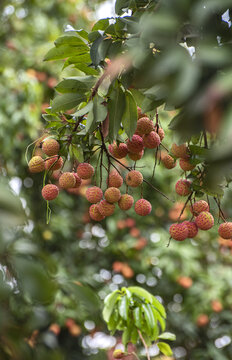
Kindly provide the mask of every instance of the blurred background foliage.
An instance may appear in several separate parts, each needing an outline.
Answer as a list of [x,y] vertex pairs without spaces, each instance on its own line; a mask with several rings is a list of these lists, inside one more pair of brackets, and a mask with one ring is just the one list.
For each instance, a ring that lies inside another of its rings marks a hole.
[[[0,46],[1,61],[0,104],[0,157],[1,171],[0,194],[0,355],[1,359],[83,359],[112,359],[112,353],[103,349],[113,347],[120,339],[109,336],[101,316],[102,302],[107,294],[121,286],[140,285],[147,289],[162,300],[168,312],[167,330],[175,332],[177,339],[173,346],[174,354],[173,359],[213,359],[222,360],[231,358],[232,346],[232,300],[231,296],[232,282],[231,257],[232,241],[219,239],[216,229],[200,233],[194,240],[177,243],[172,242],[167,249],[169,224],[177,219],[183,204],[177,196],[174,204],[144,186],[144,197],[149,199],[153,206],[152,214],[144,219],[137,217],[131,209],[126,216],[119,211],[99,225],[90,222],[87,210],[88,205],[83,196],[88,184],[83,185],[76,195],[64,191],[52,205],[52,216],[50,224],[46,225],[46,205],[40,194],[42,183],[40,175],[30,176],[24,156],[26,147],[43,133],[43,122],[41,114],[53,96],[53,87],[57,83],[62,64],[42,62],[43,58],[53,41],[68,27],[91,29],[100,1],[76,1],[2,0],[0,4],[1,15]],[[228,44],[225,57],[212,54],[207,50],[216,37],[231,36],[229,13],[223,25],[215,20],[232,2],[224,1],[207,1],[213,12],[200,13],[200,1],[196,1],[191,13],[196,23],[203,21],[209,35],[202,50],[201,61],[192,64],[191,71],[186,70],[182,58],[183,52],[177,53],[170,47],[170,52],[163,55],[162,61],[168,63],[161,68],[168,73],[159,73],[159,77],[171,85],[168,90],[173,100],[192,94],[177,86],[183,76],[191,75],[189,80],[197,98],[201,97],[201,92],[216,67],[222,64],[227,72],[218,75],[223,88],[231,92],[231,59],[227,52],[232,50]],[[158,39],[160,43],[172,41],[170,34],[175,26],[189,14],[190,1],[167,2],[167,12],[155,22],[160,27]],[[172,198],[175,181],[183,174],[179,166],[173,170],[167,170],[161,164],[155,169],[156,186]],[[166,133],[165,144],[170,145],[174,139],[173,132],[168,129],[168,125],[176,112],[161,110],[159,116]],[[226,115],[220,132],[226,136],[231,134],[231,104],[228,99],[226,103]],[[143,163],[143,174],[149,178],[151,162],[155,162],[153,153],[148,151]],[[230,200],[232,191],[227,188],[222,207],[229,219],[232,215]],[[154,346],[151,350],[152,359],[159,359],[158,349]],[[186,121],[186,129],[194,123],[197,114],[193,113],[192,121]],[[196,81],[201,71],[205,78],[200,86]],[[228,149],[226,167],[230,166],[230,153]],[[194,37],[187,41],[187,45],[194,45]],[[207,104],[218,107],[209,97]],[[228,32],[223,33],[222,27],[227,27]],[[216,213],[216,206],[212,203],[212,210]],[[149,22],[143,23],[149,28]]]

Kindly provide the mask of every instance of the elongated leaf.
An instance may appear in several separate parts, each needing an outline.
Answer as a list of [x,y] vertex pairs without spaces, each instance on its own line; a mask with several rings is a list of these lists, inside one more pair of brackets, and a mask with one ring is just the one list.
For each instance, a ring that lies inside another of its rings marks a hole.
[[164,319],[161,315],[159,311],[154,308],[152,308],[155,318],[156,316],[157,321],[159,321],[161,328],[162,331],[164,331],[166,327],[166,323]]
[[126,9],[125,10],[128,8],[129,4],[129,0],[117,0],[115,4],[115,13],[119,15],[121,15],[123,13],[122,9]]
[[100,63],[102,59],[99,51],[99,47],[102,42],[104,38],[101,36],[97,38],[93,43],[90,50],[90,54],[93,65],[98,66]]
[[118,297],[119,296],[118,291],[114,291],[114,292],[110,294],[105,298],[104,303],[105,305],[103,311],[103,319],[107,322],[108,322],[110,318],[113,311],[115,305],[117,301]]
[[90,54],[88,53],[83,53],[77,56],[72,56],[68,58],[65,62],[63,66],[63,70],[64,69],[69,66],[75,64],[79,63],[81,64],[83,63],[90,64],[91,62]]
[[61,111],[72,109],[82,102],[86,100],[86,96],[82,94],[71,93],[67,93],[56,97],[54,99],[52,102],[52,111],[56,112]]
[[107,108],[103,103],[104,99],[97,95],[96,95],[93,100],[93,110],[94,118],[97,123],[103,122],[106,118],[107,114]]
[[139,337],[138,332],[136,328],[133,328],[132,332],[131,333],[131,342],[134,344],[136,344],[138,340]]
[[144,313],[145,318],[149,331],[150,335],[154,334],[153,333],[154,327],[156,326],[155,319],[153,313],[149,307],[148,305],[150,304],[142,304],[142,308]]
[[122,342],[125,347],[127,346],[127,345],[130,340],[130,333],[129,329],[125,329],[127,330],[124,330],[122,337]]
[[76,145],[77,144],[72,144],[71,146],[71,150],[73,154],[74,158],[76,158],[79,162],[83,162],[84,161],[84,157],[82,148],[81,147]]
[[154,297],[156,296],[152,296],[152,303],[158,310],[163,317],[166,318],[166,313],[165,309],[161,303]]
[[89,111],[86,122],[86,127],[85,129],[86,133],[89,132],[90,132],[90,133],[94,131],[96,127],[96,122],[94,117],[93,110]]
[[174,341],[176,340],[176,335],[172,333],[168,332],[163,332],[165,333],[160,334],[158,338],[160,339]]
[[142,316],[141,309],[140,307],[136,307],[133,311],[133,313],[135,324],[138,329],[142,329],[142,323],[143,321]]
[[136,129],[137,123],[138,114],[137,113],[137,105],[133,96],[131,92],[127,90],[125,94],[126,103],[125,108],[125,110],[122,119],[122,123],[126,133],[129,138],[131,138],[133,135]]
[[128,315],[129,307],[128,300],[127,296],[123,296],[119,301],[118,306],[119,313],[122,318],[127,321],[128,319]]
[[99,72],[96,70],[90,67],[83,63],[77,63],[79,64],[75,64],[75,68],[76,68],[83,72],[87,75],[98,75]]
[[160,342],[157,344],[161,352],[166,356],[170,356],[172,355],[172,351],[169,345],[163,342]]
[[81,45],[76,47],[67,45],[61,45],[63,46],[55,47],[53,48],[48,51],[44,58],[44,61],[48,61],[55,60],[63,59],[67,58],[71,56],[77,56],[81,54],[86,53],[86,46]]
[[153,301],[153,296],[147,291],[146,290],[136,286],[132,287],[129,287],[128,289],[131,293],[135,293],[136,295],[142,299],[144,299],[148,301],[150,303],[154,302]]
[[65,79],[58,84],[55,88],[57,92],[64,93],[83,92],[83,93],[87,91],[92,87],[96,80],[95,77],[91,76],[85,76],[81,77],[74,77]]
[[123,91],[119,85],[112,92],[110,97],[108,109],[109,109],[109,139],[111,142],[116,139],[121,124],[122,118],[122,116],[124,112],[125,106],[125,95]]
[[84,107],[83,107],[73,114],[73,116],[78,117],[82,116],[86,114],[90,111],[92,110],[93,106],[93,101],[88,102]]
[[88,46],[86,44],[83,40],[76,36],[69,35],[65,35],[63,36],[62,36],[57,39],[56,39],[54,43],[56,47],[63,46],[63,45],[78,46],[82,45],[83,46],[88,50]]

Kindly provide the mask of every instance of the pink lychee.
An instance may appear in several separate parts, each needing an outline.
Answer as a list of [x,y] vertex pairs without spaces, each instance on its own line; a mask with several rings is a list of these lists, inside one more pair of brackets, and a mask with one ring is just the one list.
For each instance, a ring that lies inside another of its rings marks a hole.
[[224,239],[231,239],[232,237],[232,222],[227,222],[220,224],[218,231],[219,235]]
[[133,187],[137,187],[142,184],[143,180],[143,176],[140,171],[135,170],[131,170],[126,176],[126,184],[129,186]]
[[204,230],[208,230],[213,227],[214,223],[214,219],[211,213],[207,211],[203,211],[197,216],[195,220],[196,224],[197,225],[199,229]]
[[102,200],[99,204],[99,209],[100,213],[104,216],[109,216],[113,214],[115,209],[115,205],[107,202],[106,200]]
[[86,195],[85,193],[86,198],[89,202],[93,204],[97,203],[101,200],[103,196],[103,192],[102,192],[101,188],[97,187],[98,186],[95,186],[91,187],[86,190]]
[[77,168],[77,175],[82,179],[89,179],[93,176],[94,172],[94,169],[92,165],[88,163],[80,163]]
[[108,203],[115,203],[119,201],[121,197],[121,194],[119,189],[115,187],[110,187],[105,191],[104,196],[105,198]]
[[189,230],[188,231],[188,227],[184,222],[182,223],[176,223],[171,225],[169,229],[169,232],[172,238],[178,241],[182,241],[188,238]]
[[89,214],[92,220],[99,221],[103,220],[106,217],[100,213],[99,209],[99,205],[98,204],[94,204],[90,206],[89,210]]
[[185,179],[182,179],[178,180],[175,186],[175,190],[178,195],[183,196],[188,196],[186,195],[190,194],[191,190],[191,182]]
[[125,211],[130,209],[133,205],[134,201],[134,199],[131,195],[127,194],[123,194],[118,202],[118,204],[120,209]]
[[60,147],[58,141],[52,138],[46,138],[42,143],[42,149],[45,154],[49,156],[57,155],[59,151]]
[[157,132],[153,131],[148,134],[143,136],[143,140],[144,146],[150,149],[152,149],[157,148],[160,144],[160,138]]
[[52,184],[49,184],[45,185],[42,189],[42,196],[45,200],[50,201],[54,199],[58,196],[59,192],[59,188],[56,185]]
[[117,171],[118,170],[112,170],[109,175],[107,181],[108,188],[109,187],[114,187],[118,188],[122,186],[123,182],[123,178],[121,176]]
[[73,173],[69,172],[64,172],[59,178],[59,184],[61,188],[65,189],[72,188],[74,187],[76,183],[76,179]]
[[135,135],[132,136],[132,139],[127,141],[127,147],[129,152],[132,153],[140,153],[143,149],[144,148],[143,139],[141,136],[135,134]]
[[145,216],[149,214],[150,214],[150,213],[152,209],[151,203],[148,201],[144,199],[139,199],[135,204],[135,210],[136,214],[140,215],[141,216]]

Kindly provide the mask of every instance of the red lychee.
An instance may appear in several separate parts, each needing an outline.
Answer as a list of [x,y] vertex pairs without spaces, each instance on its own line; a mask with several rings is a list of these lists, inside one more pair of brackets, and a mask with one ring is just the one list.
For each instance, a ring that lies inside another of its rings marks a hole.
[[195,165],[191,164],[188,159],[186,159],[180,158],[179,163],[180,166],[182,170],[186,171],[190,171],[194,169],[195,167]]
[[[160,126],[158,130],[158,135],[159,135],[161,142],[164,138],[165,136],[165,132],[164,131]],[[155,128],[157,129],[157,127]],[[157,130],[155,131],[157,132]]]
[[132,153],[139,153],[143,150],[144,146],[143,144],[143,140],[141,136],[135,134],[135,135],[132,136],[132,139],[127,141],[127,147],[129,152]]
[[94,204],[90,206],[89,210],[89,214],[92,220],[99,221],[103,220],[106,217],[100,213],[99,209],[99,205],[98,204]]
[[129,186],[133,187],[137,187],[142,184],[143,180],[143,176],[139,171],[135,170],[131,170],[126,176],[126,184]]
[[45,154],[49,156],[57,155],[60,149],[60,145],[59,145],[58,141],[52,138],[46,138],[42,143],[42,149]]
[[183,222],[187,225],[188,229],[188,238],[192,239],[193,238],[198,234],[198,228],[195,222],[185,221]]
[[185,144],[178,145],[174,143],[171,148],[171,151],[173,155],[177,158],[179,158],[188,159],[189,157],[189,151],[187,145]]
[[140,151],[142,152],[136,153],[128,153],[129,158],[134,161],[138,161],[139,160],[143,157],[144,153],[144,150]]
[[154,130],[154,125],[152,120],[151,120],[147,117],[142,117],[138,120],[137,125],[137,127],[135,132],[136,134],[141,136],[145,134],[149,134],[150,132]]
[[113,204],[108,203],[106,200],[102,200],[99,204],[99,209],[100,213],[104,216],[109,216],[113,214],[115,209],[115,205]]
[[73,173],[69,172],[64,172],[59,178],[59,184],[61,188],[65,189],[72,188],[74,187],[76,183],[76,179]]
[[190,194],[191,190],[191,182],[185,179],[181,179],[179,180],[178,180],[175,186],[175,190],[178,195],[182,196],[186,196]]
[[209,211],[209,206],[207,202],[203,200],[199,200],[197,201],[196,201],[190,209],[193,214],[193,215],[197,216],[198,215],[202,212],[205,211]]
[[107,178],[107,183],[108,187],[114,187],[118,188],[122,186],[123,182],[123,179],[117,171],[118,170],[112,170],[109,175],[108,180]]
[[211,213],[207,211],[203,211],[197,216],[195,220],[196,224],[197,225],[199,229],[204,230],[208,230],[213,227],[214,223],[214,219]]
[[224,239],[231,239],[232,237],[232,222],[227,222],[220,224],[218,231],[219,235]]
[[176,165],[176,163],[172,156],[171,156],[167,154],[162,157],[162,162],[165,167],[165,168],[170,169],[174,168]]
[[184,222],[182,223],[176,223],[171,225],[169,229],[169,232],[172,238],[178,241],[182,241],[188,238],[188,234],[189,232],[188,227]]
[[33,156],[29,162],[28,167],[29,165],[29,171],[32,173],[37,173],[42,172],[45,168],[44,160],[43,160],[41,156],[34,156],[34,158]]
[[139,199],[135,204],[135,210],[136,214],[140,215],[141,216],[145,216],[149,214],[150,214],[150,213],[152,209],[151,203],[148,201],[144,199]]
[[63,161],[62,157],[58,156],[60,155],[54,155],[56,156],[52,156],[52,157],[45,160],[45,169],[48,171],[52,170],[52,171],[60,169],[63,165]]
[[125,211],[130,209],[133,205],[134,201],[134,199],[131,195],[127,194],[123,194],[118,202],[118,204],[120,209]]
[[52,184],[49,184],[45,185],[42,189],[42,196],[45,200],[50,201],[54,199],[58,196],[59,192],[59,188],[56,185]]
[[123,158],[127,155],[128,151],[127,145],[124,143],[120,143],[118,146],[116,142],[112,143],[114,144],[110,144],[108,148],[110,153],[116,158],[118,159],[122,159]]
[[75,173],[72,174],[74,175],[76,182],[74,188],[79,188],[80,187],[82,183],[82,179]]
[[157,132],[153,131],[148,134],[143,136],[143,140],[144,146],[150,149],[152,149],[157,148],[160,144],[160,138]]
[[102,188],[96,187],[98,186],[95,186],[88,188],[85,195],[87,200],[91,203],[94,204],[98,203],[102,198],[103,197],[103,193],[101,189]]
[[108,203],[115,203],[119,201],[121,197],[121,194],[119,189],[115,187],[110,187],[105,191],[104,196],[105,198]]
[[94,172],[94,169],[92,165],[88,163],[80,163],[77,168],[77,175],[82,179],[89,179],[93,176]]

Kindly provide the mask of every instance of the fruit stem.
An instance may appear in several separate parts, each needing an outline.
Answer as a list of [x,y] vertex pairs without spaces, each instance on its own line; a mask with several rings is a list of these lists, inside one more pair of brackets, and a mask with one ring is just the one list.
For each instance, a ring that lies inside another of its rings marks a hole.
[[193,190],[189,195],[186,201],[185,202],[185,203],[177,220],[179,222],[182,215],[188,203],[191,199],[193,194]]

